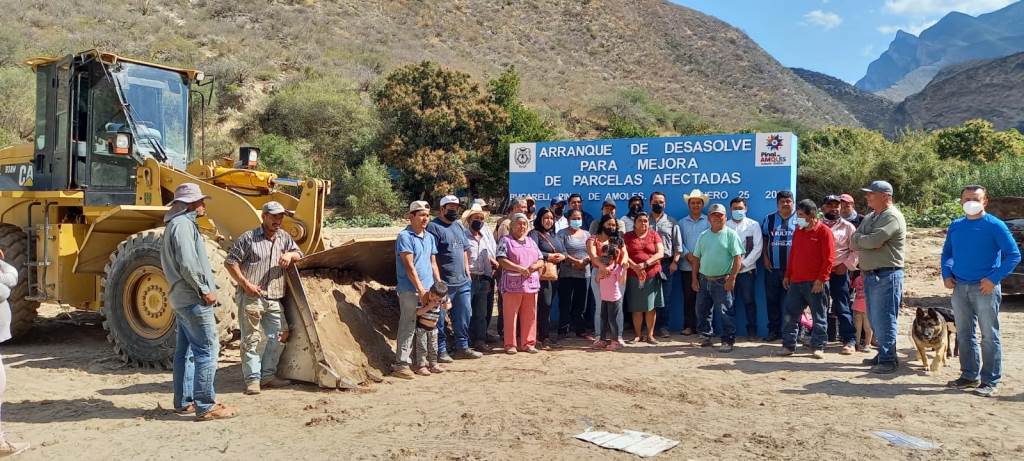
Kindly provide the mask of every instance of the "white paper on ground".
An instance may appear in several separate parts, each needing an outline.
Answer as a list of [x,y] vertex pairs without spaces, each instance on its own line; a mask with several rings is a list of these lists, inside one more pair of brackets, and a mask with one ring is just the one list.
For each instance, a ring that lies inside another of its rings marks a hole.
[[652,457],[676,446],[679,442],[655,435],[636,431],[625,430],[622,434],[611,433],[600,431],[587,431],[575,436],[575,438],[592,443],[605,448],[623,451],[643,457]]
[[896,431],[879,430],[874,432],[875,435],[889,442],[896,447],[916,449],[936,449],[941,447],[941,445]]

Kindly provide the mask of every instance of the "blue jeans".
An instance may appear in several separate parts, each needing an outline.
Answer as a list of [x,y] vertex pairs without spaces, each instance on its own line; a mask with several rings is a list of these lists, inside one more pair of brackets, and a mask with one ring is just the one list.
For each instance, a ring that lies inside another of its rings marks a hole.
[[876,363],[898,363],[896,352],[897,322],[902,293],[904,278],[904,269],[882,269],[863,272],[865,294],[870,322],[879,346],[879,352],[876,358]]
[[851,309],[852,301],[852,296],[850,286],[849,272],[840,275],[834,273],[830,275],[829,287],[833,311],[836,314],[838,322],[838,331],[840,339],[843,344],[852,346],[856,345],[856,329],[853,322],[853,314]]
[[823,350],[827,339],[827,298],[828,294],[824,289],[819,293],[813,293],[814,282],[799,282],[790,284],[786,298],[782,324],[782,345],[791,350],[796,348],[796,343],[799,330],[799,321],[805,307],[810,306],[813,325],[811,336],[811,347],[816,350]]
[[787,291],[782,282],[785,274],[785,270],[781,268],[776,268],[770,271],[766,270],[764,281],[765,283],[767,324],[769,335],[779,335],[782,327],[782,321],[785,299],[786,301]]
[[698,333],[702,336],[709,337],[713,335],[713,315],[715,311],[720,313],[722,324],[722,332],[721,339],[724,344],[735,344],[735,312],[733,298],[733,293],[725,290],[726,277],[710,280],[703,275],[699,275],[699,290],[696,297],[696,302],[698,321]]
[[749,337],[757,335],[757,307],[755,299],[756,268],[752,270],[738,274],[734,291],[734,298],[742,301],[746,314],[746,329]]
[[438,353],[442,355],[448,351],[450,346],[455,346],[456,350],[469,349],[469,330],[472,313],[472,283],[468,281],[462,285],[457,287],[449,286],[449,297],[453,305],[449,312],[455,337],[451,338],[445,334],[443,314],[438,324]]
[[216,328],[216,321],[213,307],[199,304],[175,308],[177,334],[173,368],[174,409],[182,409],[194,403],[197,415],[205,414],[212,409],[215,403],[215,395],[214,384],[219,352],[219,339]]
[[260,297],[254,298],[247,295],[243,292],[239,296],[239,320],[241,337],[240,346],[243,380],[247,383],[270,380],[274,377],[280,357],[284,349],[284,344],[279,341],[279,335],[282,330],[287,330],[287,325],[283,319],[283,312],[281,304],[278,300],[271,300]]
[[[957,329],[957,338],[960,350],[961,378],[973,380],[978,379],[984,384],[996,386],[1001,378],[1001,353],[1000,332],[998,316],[1001,300],[1001,286],[997,284],[991,294],[985,295],[980,292],[980,284],[970,284],[958,282],[954,290],[952,301]],[[976,323],[981,329],[981,349],[980,354],[976,335]],[[982,362],[979,376],[979,358]]]

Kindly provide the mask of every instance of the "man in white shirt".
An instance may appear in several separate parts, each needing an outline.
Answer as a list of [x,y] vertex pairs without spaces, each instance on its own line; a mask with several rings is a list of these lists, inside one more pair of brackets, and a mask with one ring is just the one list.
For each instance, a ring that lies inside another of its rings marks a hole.
[[744,247],[743,263],[736,280],[734,296],[738,300],[742,300],[746,310],[747,326],[747,333],[750,338],[757,338],[757,308],[755,300],[754,287],[756,276],[756,264],[762,253],[763,243],[761,228],[758,222],[746,216],[747,204],[745,199],[737,197],[730,201],[731,216],[725,225],[738,234]]

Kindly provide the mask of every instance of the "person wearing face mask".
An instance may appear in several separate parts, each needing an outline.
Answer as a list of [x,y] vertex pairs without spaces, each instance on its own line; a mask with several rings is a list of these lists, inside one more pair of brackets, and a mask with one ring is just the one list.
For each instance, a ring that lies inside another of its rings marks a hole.
[[762,339],[766,342],[774,342],[780,338],[783,304],[787,294],[786,289],[782,283],[785,271],[788,266],[788,258],[792,242],[792,236],[796,229],[793,221],[794,207],[794,198],[791,191],[778,191],[776,195],[777,211],[765,217],[762,222],[763,248],[762,257],[765,274],[764,278],[766,298],[766,308],[768,328],[768,336]]
[[[454,359],[479,359],[483,354],[470,348],[470,340],[469,329],[471,317],[472,285],[469,275],[470,269],[470,261],[468,249],[469,244],[463,225],[459,223],[459,211],[461,207],[459,199],[451,194],[440,199],[440,215],[428,224],[426,230],[434,236],[437,248],[436,260],[440,271],[441,280],[447,285],[452,306],[449,312],[455,337],[449,337],[444,332],[444,316],[438,321],[438,347],[439,363],[451,363]],[[449,354],[449,349],[455,349],[454,355]]]
[[554,213],[547,208],[541,208],[538,212],[529,235],[541,251],[543,262],[554,265],[555,271],[553,275],[542,273],[537,303],[537,347],[543,350],[550,348],[550,318],[551,310],[558,287],[558,275],[557,268],[565,258],[565,251],[554,230]]
[[694,189],[688,194],[684,194],[683,198],[688,208],[688,215],[682,218],[679,222],[682,235],[682,246],[679,250],[683,256],[679,268],[682,273],[682,278],[684,305],[684,326],[683,335],[693,335],[699,324],[696,308],[697,295],[693,282],[698,279],[699,273],[692,268],[698,262],[696,256],[692,253],[695,248],[700,235],[711,227],[708,219],[703,213],[703,209],[708,205],[709,197],[698,189]]
[[682,315],[681,306],[670,306],[671,295],[674,287],[680,283],[677,279],[682,246],[682,234],[677,221],[666,213],[666,195],[661,192],[653,192],[650,197],[651,213],[650,222],[661,238],[664,248],[664,252],[661,262],[661,271],[666,280],[662,285],[664,294],[665,306],[657,310],[656,317],[656,336],[663,338],[670,338],[668,329],[670,317]]
[[582,211],[575,209],[570,209],[567,214],[569,227],[558,232],[557,237],[561,245],[565,250],[565,260],[560,264],[559,271],[558,291],[559,307],[559,324],[556,333],[561,337],[567,337],[570,331],[574,331],[577,335],[584,336],[588,326],[585,320],[585,315],[588,292],[588,280],[590,276],[590,260],[587,252],[586,243],[590,237],[589,232],[583,230],[583,220]]
[[526,215],[529,220],[534,220],[536,215],[536,199],[531,196],[526,197],[527,206]]
[[591,225],[594,220],[593,216],[584,210],[582,204],[582,196],[578,193],[573,193],[569,195],[567,208],[570,210],[579,210],[582,214],[583,225],[581,229],[586,230],[590,229]]
[[494,271],[497,266],[496,253],[496,243],[485,225],[487,214],[480,205],[474,204],[471,208],[462,213],[462,219],[468,244],[468,249],[470,265],[471,295],[470,342],[475,350],[479,352],[486,352],[490,350],[487,344],[487,329],[489,324],[491,305],[489,301],[492,297]]
[[[832,231],[835,243],[835,259],[829,281],[829,290],[832,312],[835,317],[835,326],[839,338],[843,345],[840,354],[849,355],[855,353],[857,341],[852,309],[852,297],[850,273],[857,268],[857,253],[850,248],[850,239],[856,229],[853,224],[840,217],[841,197],[835,195],[831,195],[826,198],[822,208],[823,214],[822,223]],[[829,330],[832,331],[831,316]]]
[[839,212],[841,217],[855,226],[855,229],[862,222],[863,216],[859,215],[856,209],[854,198],[848,194],[843,194],[839,196],[840,202],[840,207]]
[[872,373],[887,374],[895,372],[898,367],[896,351],[897,321],[902,298],[904,275],[905,250],[907,230],[905,218],[893,202],[893,188],[887,181],[875,181],[864,189],[866,200],[872,212],[866,215],[851,239],[851,248],[859,252],[859,267],[862,271],[869,319],[879,347],[878,354],[873,358],[863,360],[864,365],[872,365]]
[[568,220],[565,215],[565,211],[566,199],[558,198],[551,199],[549,208],[554,214],[555,223],[554,228],[556,233],[568,227]]
[[782,329],[783,355],[792,355],[795,351],[800,319],[806,305],[810,307],[813,323],[811,342],[814,358],[823,359],[827,335],[827,294],[824,289],[830,277],[835,256],[835,245],[832,231],[818,220],[818,208],[813,201],[804,199],[797,204],[794,222],[798,229],[793,233],[789,264],[784,275],[783,284],[787,291]]
[[[965,389],[974,388],[975,394],[988,397],[994,395],[1001,377],[1002,364],[1000,334],[998,317],[1001,300],[1001,281],[1021,262],[1021,253],[1006,224],[1001,220],[985,212],[988,201],[986,188],[976,185],[963,187],[960,200],[966,217],[955,219],[949,226],[941,257],[942,276],[945,287],[953,291],[952,304],[956,321],[961,377],[946,384],[950,387]],[[980,353],[976,336],[976,323],[981,329],[981,348]]]
[[758,222],[746,216],[747,210],[747,200],[737,196],[730,201],[730,219],[726,221],[726,226],[736,232],[740,239],[744,249],[742,265],[736,279],[734,294],[735,300],[742,300],[746,315],[746,329],[749,339],[754,340],[757,334],[757,307],[755,299],[756,266],[763,250],[762,232]]
[[634,195],[629,199],[627,215],[622,221],[623,226],[622,228],[623,234],[633,231],[634,221],[638,213],[642,212],[644,209],[644,198],[638,195]]

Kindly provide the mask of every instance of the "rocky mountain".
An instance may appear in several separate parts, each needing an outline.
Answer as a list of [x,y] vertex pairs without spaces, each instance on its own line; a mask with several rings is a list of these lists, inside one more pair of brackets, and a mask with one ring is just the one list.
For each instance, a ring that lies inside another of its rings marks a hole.
[[858,88],[875,93],[894,101],[900,101],[924,88],[943,68],[970,60],[999,58],[1024,50],[1024,1],[1020,1],[996,11],[974,17],[958,12],[950,13],[916,37],[904,31],[899,31],[887,50],[876,60],[869,65],[866,75],[855,84]]
[[825,124],[855,125],[858,121],[822,91],[804,82],[765,52],[743,32],[713,17],[661,0],[387,0],[180,0],[165,2],[96,0],[79,9],[76,2],[0,0],[0,66],[36,54],[65,53],[94,47],[161,62],[202,68],[251,106],[259,104],[259,97],[293,74],[313,72],[340,75],[363,87],[395,67],[428,59],[467,72],[481,80],[495,76],[512,64],[519,70],[525,102],[564,118],[578,116],[620,89],[641,87],[664,105],[708,117],[725,129],[737,129],[768,117],[791,118],[813,127]]
[[890,131],[889,119],[896,105],[890,100],[862,90],[840,79],[824,74],[805,69],[791,68],[794,73],[807,82],[823,91],[840,103],[863,125],[868,128],[885,131]]
[[892,126],[932,129],[960,124],[967,120],[981,118],[991,121],[996,129],[1003,130],[1009,128],[1024,130],[1024,53],[1018,53],[1007,57],[972,62],[946,68],[936,76],[922,91],[907,98],[893,112]]

